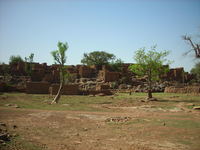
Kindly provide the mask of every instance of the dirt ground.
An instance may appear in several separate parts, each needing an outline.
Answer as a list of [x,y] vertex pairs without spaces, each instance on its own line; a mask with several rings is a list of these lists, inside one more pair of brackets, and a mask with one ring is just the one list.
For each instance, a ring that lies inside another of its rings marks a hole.
[[[126,106],[107,104],[102,105],[96,104],[89,104],[93,107],[103,107],[109,110],[97,112],[95,111],[75,111],[63,110],[65,111],[18,108],[0,106],[0,121],[6,124],[10,133],[14,133],[19,140],[15,140],[15,143],[6,147],[2,145],[2,149],[30,149],[67,150],[200,150],[200,111],[194,111],[183,107],[179,102],[175,108],[166,109],[155,107],[155,102],[150,104],[145,103],[141,103],[136,106]],[[25,146],[23,142],[27,142],[30,143]]]

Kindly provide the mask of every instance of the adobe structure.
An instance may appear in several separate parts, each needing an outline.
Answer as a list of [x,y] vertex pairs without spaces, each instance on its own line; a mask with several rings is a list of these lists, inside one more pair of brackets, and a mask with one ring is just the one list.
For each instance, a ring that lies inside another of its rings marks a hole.
[[[122,64],[122,72],[114,72],[110,67],[105,65],[101,66],[95,66],[75,65],[66,66],[66,71],[69,75],[67,82],[63,89],[63,94],[70,95],[76,95],[80,94],[85,95],[92,94],[94,95],[99,93],[103,94],[108,95],[112,94],[111,90],[130,90],[134,92],[147,92],[147,84],[146,77],[138,78],[128,69],[131,64]],[[0,91],[15,91],[24,92],[32,94],[50,94],[54,95],[57,92],[60,79],[59,66],[57,65],[51,65],[49,66],[45,63],[32,63],[31,77],[29,76],[25,69],[26,63],[22,62],[9,65],[0,65]],[[195,76],[186,72],[184,72],[184,68],[173,68],[166,74],[161,75],[161,80],[153,85],[153,92],[159,92],[170,91],[169,88],[165,91],[165,87],[188,84],[195,79]],[[5,72],[5,67],[7,69]]]

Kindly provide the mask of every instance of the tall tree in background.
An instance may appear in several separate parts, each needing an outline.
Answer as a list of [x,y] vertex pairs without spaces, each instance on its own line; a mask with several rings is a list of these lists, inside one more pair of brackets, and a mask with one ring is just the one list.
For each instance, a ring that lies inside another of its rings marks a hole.
[[11,55],[13,56],[10,56],[9,60],[9,64],[12,64],[20,62],[24,62],[24,60],[20,57],[22,56],[16,55],[18,56]]
[[161,52],[156,51],[156,46],[153,46],[150,50],[146,51],[145,48],[142,48],[136,51],[134,57],[136,64],[131,65],[129,68],[131,71],[139,76],[143,76],[147,75],[148,79],[148,99],[150,100],[152,97],[152,82],[158,80],[159,80],[159,75],[164,72],[167,72],[168,69],[164,67],[163,66],[165,62],[168,63],[170,62],[165,58],[169,53],[169,51],[165,51]]
[[34,54],[32,52],[29,57],[25,57],[25,63],[26,61],[25,66],[25,70],[28,75],[31,76],[32,73],[33,63]]
[[57,94],[52,102],[52,104],[54,103],[58,103],[59,99],[60,99],[62,90],[65,82],[66,68],[64,65],[66,62],[66,52],[68,48],[68,43],[66,43],[58,42],[57,47],[58,45],[58,50],[52,51],[51,53],[54,59],[55,63],[59,64],[60,76],[60,84]]
[[88,65],[88,66],[93,65],[100,65],[100,66],[108,64],[110,64],[108,63],[115,59],[115,55],[113,54],[108,53],[104,51],[94,51],[92,52],[88,54],[89,53],[84,53],[83,60],[82,58],[81,63]]
[[191,53],[189,52],[193,51],[195,52],[195,56],[196,58],[200,58],[200,43],[195,43],[190,36],[185,35],[181,37],[183,38],[183,40],[187,41],[190,45],[190,46],[193,48],[184,54],[186,54]]

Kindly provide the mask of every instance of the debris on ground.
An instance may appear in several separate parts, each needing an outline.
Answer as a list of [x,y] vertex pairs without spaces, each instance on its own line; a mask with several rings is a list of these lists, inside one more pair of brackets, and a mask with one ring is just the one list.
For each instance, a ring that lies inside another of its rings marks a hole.
[[131,120],[131,117],[111,117],[109,118],[108,118],[104,121],[107,122],[127,122]]
[[7,107],[20,108],[17,104],[5,104],[6,108]]

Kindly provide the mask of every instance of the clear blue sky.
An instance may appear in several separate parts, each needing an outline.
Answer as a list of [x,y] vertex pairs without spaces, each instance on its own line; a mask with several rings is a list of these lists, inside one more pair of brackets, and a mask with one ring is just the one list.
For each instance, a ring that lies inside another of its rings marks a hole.
[[90,52],[96,50],[106,51],[114,54],[126,62],[134,62],[133,57],[135,50],[142,47],[149,47],[157,43],[159,50],[170,50],[171,52],[168,58],[175,62],[170,67],[184,67],[186,71],[189,71],[195,62],[192,56],[183,56],[183,53],[190,48],[180,37],[185,34],[196,36],[200,31],[200,0],[64,0],[0,0],[0,62],[8,62],[10,55],[19,55],[23,58],[31,53],[35,54],[34,60],[41,63],[46,61],[49,65],[53,63],[53,59],[49,52],[56,49],[58,41],[68,42],[69,46],[67,64],[79,64],[84,52]]

